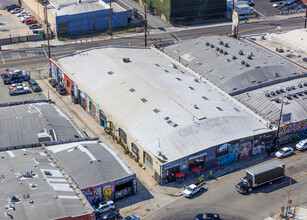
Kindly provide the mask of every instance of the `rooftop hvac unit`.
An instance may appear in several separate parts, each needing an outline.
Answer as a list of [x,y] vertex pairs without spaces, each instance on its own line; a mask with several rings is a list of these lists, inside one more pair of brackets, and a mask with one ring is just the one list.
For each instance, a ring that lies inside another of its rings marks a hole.
[[244,54],[242,50],[239,50],[238,54],[240,55],[244,55]]
[[126,63],[132,62],[130,60],[130,59],[131,58],[123,58],[123,62]]

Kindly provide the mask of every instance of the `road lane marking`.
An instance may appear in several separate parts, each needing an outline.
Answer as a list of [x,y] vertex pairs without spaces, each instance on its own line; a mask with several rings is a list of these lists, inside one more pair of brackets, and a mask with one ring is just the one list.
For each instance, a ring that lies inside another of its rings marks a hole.
[[[173,38],[169,38],[167,39],[162,39],[151,41],[146,42],[148,43],[152,43],[166,41],[173,40]],[[135,47],[140,46],[145,44],[145,42],[143,43],[141,43],[133,45],[130,47]]]
[[48,56],[44,48],[42,48],[46,56],[47,59],[48,57]]
[[[284,184],[288,182],[290,182],[290,178],[289,180],[283,182],[275,186],[271,187],[271,191],[274,187],[275,188]],[[307,175],[307,173],[304,173],[300,175],[292,178],[294,180],[306,175]]]
[[16,59],[19,58],[21,58],[21,54],[20,56],[19,52],[14,52],[10,54],[12,55],[12,57]]
[[5,61],[3,57],[2,52],[0,52],[3,63],[4,65],[5,63]]
[[278,26],[269,26],[265,27],[259,27],[245,30],[237,32],[240,33],[249,32],[250,31],[262,29],[272,28],[276,28]]

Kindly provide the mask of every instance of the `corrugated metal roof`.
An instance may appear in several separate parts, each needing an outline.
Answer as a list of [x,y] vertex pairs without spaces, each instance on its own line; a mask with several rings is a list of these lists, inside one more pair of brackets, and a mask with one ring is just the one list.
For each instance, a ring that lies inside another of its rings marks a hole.
[[[120,127],[124,128],[141,146],[155,155],[160,151],[171,161],[225,142],[269,131],[263,124],[246,113],[212,88],[187,74],[163,57],[149,49],[139,48],[108,47],[110,48],[98,48],[84,51],[67,56],[57,58],[56,62],[67,75],[78,84],[79,88],[84,91],[101,106],[104,112],[118,122]],[[128,56],[132,62],[125,63],[121,60]],[[140,100],[144,98],[148,101],[144,103]],[[153,109],[159,109],[158,113],[154,113]],[[109,75],[110,70],[113,74]],[[131,92],[132,87],[135,91]],[[173,127],[174,123],[178,126]],[[218,110],[217,107],[223,110]]]

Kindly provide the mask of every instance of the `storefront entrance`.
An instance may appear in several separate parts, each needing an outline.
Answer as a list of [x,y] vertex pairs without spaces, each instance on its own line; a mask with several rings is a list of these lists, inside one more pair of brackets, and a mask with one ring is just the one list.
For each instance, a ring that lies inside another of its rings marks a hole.
[[177,167],[173,167],[166,170],[166,177],[165,182],[167,185],[167,183],[176,181],[176,173],[179,173],[180,171],[180,166],[175,166]]
[[191,157],[189,158],[188,163],[189,171],[192,171],[193,168],[196,167],[202,168],[205,167],[206,155],[207,154],[202,154],[202,155]]

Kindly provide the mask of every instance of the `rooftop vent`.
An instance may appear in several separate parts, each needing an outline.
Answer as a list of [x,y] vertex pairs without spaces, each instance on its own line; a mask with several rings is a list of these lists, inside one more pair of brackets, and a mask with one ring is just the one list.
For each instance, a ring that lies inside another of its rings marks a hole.
[[223,54],[226,55],[229,53],[226,51],[224,51]]
[[307,90],[304,90],[304,93],[307,94]]
[[249,64],[249,63],[246,62],[245,65],[247,67],[251,66]]
[[306,81],[303,85],[306,87],[307,87],[307,83]]
[[199,83],[199,80],[198,79],[194,79],[195,82]]
[[169,71],[168,70],[164,70],[164,72],[169,73]]
[[286,87],[287,92],[288,91],[291,91],[290,87]]
[[280,90],[277,89],[275,92],[276,94],[280,94]]
[[109,71],[108,73],[109,75],[113,75],[115,73],[113,71]]
[[205,100],[208,100],[208,98],[204,96],[201,97]]
[[216,47],[212,44],[210,44],[210,47],[212,48]]
[[224,46],[227,48],[229,48],[229,43],[225,43]]
[[239,50],[238,54],[240,55],[244,55],[244,54],[242,50]]
[[165,118],[164,116],[164,120],[168,120],[169,118],[167,115]]
[[252,56],[250,55],[249,55],[246,57],[250,60],[252,60]]
[[181,78],[175,78],[179,81],[182,81]]
[[303,92],[301,91],[300,91],[296,93],[300,96],[303,96]]
[[197,109],[199,109],[199,107],[195,104],[194,103],[194,108]]
[[284,93],[285,91],[282,87],[280,90],[281,93]]
[[216,51],[219,51],[219,47],[216,47]]
[[219,107],[215,107],[220,111],[223,111],[223,109]]
[[278,102],[279,104],[280,100],[279,98],[275,98],[274,100],[277,104]]
[[218,51],[221,53],[225,52],[221,49]]
[[242,59],[241,64],[244,65],[245,63],[244,59],[243,61]]
[[269,93],[273,96],[276,95],[274,91],[272,91]]
[[134,92],[137,91],[133,88],[129,89],[130,92]]
[[175,123],[171,125],[174,127],[177,127],[179,125]]
[[265,93],[266,98],[267,97],[270,97],[270,94],[269,93]]
[[237,112],[241,112],[236,108],[234,106],[234,108]]
[[209,42],[206,42],[205,45],[208,46],[209,46]]
[[304,86],[302,84],[298,84],[298,87],[301,88]]
[[298,98],[297,94],[295,92],[293,95],[294,98]]
[[166,121],[168,124],[172,124],[173,123],[172,120],[168,120]]
[[141,100],[144,104],[145,102],[146,104],[147,100],[146,98],[142,98]]
[[233,55],[232,58],[233,60],[237,59],[237,57]]
[[289,94],[285,97],[290,100],[291,98],[292,100],[292,95],[290,94]]
[[295,86],[291,86],[291,90],[295,90],[296,89]]
[[196,90],[192,87],[189,87],[190,90]]
[[130,59],[131,58],[123,58],[123,62],[126,63],[132,62],[130,60]]
[[222,45],[225,43],[223,41],[219,41],[219,44]]
[[157,67],[160,67],[160,65],[155,63],[156,68]]
[[156,113],[159,113],[161,111],[158,109],[154,109],[152,110]]
[[276,71],[274,74],[275,74],[275,77],[279,77],[279,75]]

